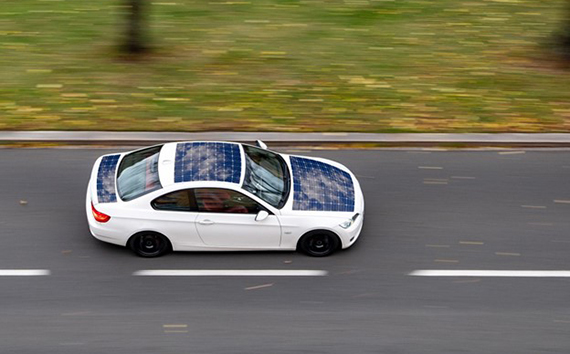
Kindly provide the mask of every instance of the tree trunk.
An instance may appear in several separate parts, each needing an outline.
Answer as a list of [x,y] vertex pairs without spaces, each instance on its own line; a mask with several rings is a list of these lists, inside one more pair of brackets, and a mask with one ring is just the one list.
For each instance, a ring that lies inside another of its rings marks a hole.
[[559,51],[566,60],[570,60],[570,1],[568,1],[566,5],[565,17],[560,31],[556,37],[557,37],[556,43],[559,47]]
[[140,54],[148,50],[144,43],[143,18],[143,0],[127,0],[128,11],[127,20],[127,31],[126,42],[124,46],[125,52],[129,54]]

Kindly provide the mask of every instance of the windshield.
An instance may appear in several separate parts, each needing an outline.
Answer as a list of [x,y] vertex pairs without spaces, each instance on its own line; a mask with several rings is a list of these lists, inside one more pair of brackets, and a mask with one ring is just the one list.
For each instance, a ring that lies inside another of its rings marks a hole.
[[120,163],[117,180],[117,187],[119,195],[123,201],[127,201],[131,200],[161,188],[158,172],[158,161],[159,155],[162,145],[136,151],[125,156]]
[[286,203],[289,193],[290,186],[289,181],[290,180],[288,168],[282,157],[275,153],[250,146],[244,145],[243,146],[245,152],[246,168],[243,188],[275,207],[280,209]]

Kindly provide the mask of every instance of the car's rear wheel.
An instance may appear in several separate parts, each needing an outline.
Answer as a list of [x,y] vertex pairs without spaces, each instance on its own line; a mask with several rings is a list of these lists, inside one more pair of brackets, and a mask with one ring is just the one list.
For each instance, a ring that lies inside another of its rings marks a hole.
[[337,250],[340,244],[340,239],[339,241],[338,236],[331,232],[322,230],[324,231],[316,231],[310,232],[305,235],[300,239],[299,244],[299,248],[305,253],[311,256],[316,257],[322,257],[327,256],[331,254]]
[[153,257],[157,257],[165,254],[171,250],[171,246],[169,240],[165,236],[158,233],[152,232],[143,232],[133,236],[129,241],[129,246],[138,256],[150,258]]

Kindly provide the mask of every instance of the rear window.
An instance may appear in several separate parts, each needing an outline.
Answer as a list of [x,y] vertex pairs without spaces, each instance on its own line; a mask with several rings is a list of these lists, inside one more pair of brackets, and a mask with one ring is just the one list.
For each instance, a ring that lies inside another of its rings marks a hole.
[[117,187],[120,198],[124,201],[129,201],[156,190],[162,188],[159,178],[158,171],[158,163],[159,155],[162,145],[136,151],[125,156],[120,163],[117,178]]

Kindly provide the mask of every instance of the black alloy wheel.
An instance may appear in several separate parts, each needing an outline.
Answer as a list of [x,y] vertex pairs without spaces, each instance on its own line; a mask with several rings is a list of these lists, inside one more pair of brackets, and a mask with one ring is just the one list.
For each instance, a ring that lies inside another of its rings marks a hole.
[[146,233],[141,233],[132,237],[130,241],[130,248],[139,256],[148,258],[161,256],[166,253],[170,250],[170,244],[167,238],[162,235],[157,233],[145,232]]
[[300,244],[301,249],[307,254],[311,256],[318,257],[322,257],[327,256],[331,254],[337,249],[339,245],[339,241],[337,236],[331,233],[319,231],[320,232],[313,232],[306,235],[301,239]]

